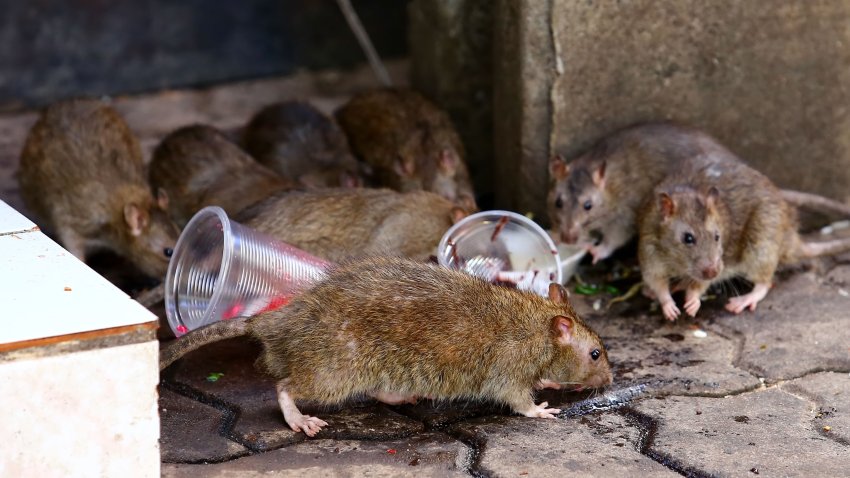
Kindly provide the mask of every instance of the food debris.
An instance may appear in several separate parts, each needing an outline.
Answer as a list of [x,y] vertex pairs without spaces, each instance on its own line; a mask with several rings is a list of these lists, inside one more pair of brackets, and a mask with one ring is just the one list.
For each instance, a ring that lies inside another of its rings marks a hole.
[[628,300],[635,296],[640,290],[642,286],[642,282],[637,282],[636,284],[632,285],[628,291],[624,294],[616,297],[609,301],[607,305],[608,310],[614,304],[619,302],[623,302]]
[[843,297],[850,297],[850,292],[847,291],[847,290],[840,288],[838,290],[839,295],[840,295]]
[[765,350],[767,349],[767,345],[765,344],[761,344],[759,347],[760,350]]
[[831,426],[824,426],[823,429],[826,432],[830,432],[831,430]]
[[699,329],[693,331],[693,335],[697,338],[706,338],[708,333],[703,330]]
[[64,291],[68,292],[72,291],[72,288],[67,286],[65,286],[64,289]]
[[582,295],[593,295],[599,293],[599,288],[595,285],[578,283],[574,288],[575,292]]
[[601,308],[601,299],[598,299],[593,302],[592,306],[594,310],[595,311],[599,311]]
[[224,376],[224,373],[218,372],[211,372],[205,379],[209,382],[215,382],[219,380],[220,378]]
[[395,449],[387,449],[387,453],[393,455],[397,453],[397,450]]

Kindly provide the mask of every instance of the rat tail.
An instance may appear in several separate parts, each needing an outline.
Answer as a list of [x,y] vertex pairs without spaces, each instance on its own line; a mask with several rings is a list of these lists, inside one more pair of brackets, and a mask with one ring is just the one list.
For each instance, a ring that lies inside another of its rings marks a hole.
[[818,242],[808,242],[800,241],[798,248],[798,255],[803,258],[810,258],[827,255],[833,255],[848,251],[850,251],[850,238],[843,238],[845,239],[840,239]]
[[808,208],[817,211],[836,214],[844,216],[850,217],[850,206],[839,201],[833,200],[826,197],[810,193],[782,189],[781,194],[782,198],[789,204],[794,206]]
[[246,335],[248,334],[248,318],[238,318],[234,319],[221,321],[198,329],[176,340],[160,351],[159,358],[159,364],[160,370],[163,370],[175,361],[186,354],[210,343]]

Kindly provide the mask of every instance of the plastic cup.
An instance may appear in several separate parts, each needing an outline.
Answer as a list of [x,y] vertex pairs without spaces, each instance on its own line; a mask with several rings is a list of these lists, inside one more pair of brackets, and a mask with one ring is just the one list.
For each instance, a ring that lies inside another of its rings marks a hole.
[[526,217],[510,211],[492,210],[473,214],[458,222],[447,231],[439,243],[437,254],[438,262],[444,266],[464,271],[488,281],[515,286],[519,289],[532,291],[544,296],[548,295],[548,287],[551,282],[563,282],[559,251],[549,235],[538,225]]
[[180,336],[192,330],[221,320],[254,315],[283,306],[296,294],[323,277],[326,269],[331,263],[230,220],[222,208],[210,205],[196,213],[186,226],[179,237],[170,261],[165,283],[165,303],[167,319],[176,336]]

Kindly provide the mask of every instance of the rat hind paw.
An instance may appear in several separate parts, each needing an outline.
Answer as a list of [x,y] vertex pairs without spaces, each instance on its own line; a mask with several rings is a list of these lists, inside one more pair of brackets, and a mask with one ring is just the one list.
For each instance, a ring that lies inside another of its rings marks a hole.
[[554,416],[562,411],[556,408],[545,408],[548,406],[548,402],[544,402],[539,405],[534,405],[529,409],[521,414],[528,417],[543,418],[548,418],[552,419],[557,417]]
[[766,295],[770,287],[768,284],[756,284],[751,292],[747,294],[731,298],[730,298],[725,307],[730,312],[737,314],[742,312],[747,309],[753,311],[756,309],[757,305]]
[[291,417],[291,420],[287,420],[288,424],[293,431],[303,431],[307,436],[312,437],[316,435],[323,427],[328,425],[326,422],[316,417],[305,415],[298,415],[300,416]]

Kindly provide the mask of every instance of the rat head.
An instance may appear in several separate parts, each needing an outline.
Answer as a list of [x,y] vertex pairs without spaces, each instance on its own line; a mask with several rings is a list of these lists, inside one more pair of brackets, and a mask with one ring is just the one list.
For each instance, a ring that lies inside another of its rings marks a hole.
[[399,191],[406,192],[417,190],[426,190],[442,196],[458,206],[470,212],[478,210],[467,171],[460,148],[453,146],[453,141],[444,139],[442,135],[432,133],[426,128],[422,127],[408,137],[401,148],[393,163],[393,170],[399,181]]
[[721,218],[719,207],[719,190],[713,186],[705,193],[700,193],[689,187],[675,187],[658,193],[656,200],[660,212],[661,222],[659,230],[659,240],[668,245],[665,251],[675,264],[681,267],[679,272],[699,281],[709,281],[715,279],[723,270],[723,248]]
[[562,241],[570,244],[595,245],[602,239],[599,235],[600,225],[604,222],[609,214],[609,208],[606,196],[606,161],[602,160],[589,166],[577,166],[568,164],[562,156],[555,156],[550,159],[549,168],[551,184],[547,205],[552,228],[560,233]]
[[126,203],[123,208],[124,232],[127,239],[129,258],[145,273],[156,278],[164,278],[180,231],[167,214],[168,198],[164,190],[160,188],[157,194],[156,200],[146,204],[142,201]]
[[564,287],[556,283],[551,283],[549,287],[549,299],[561,308],[563,313],[552,316],[549,325],[549,334],[554,346],[554,353],[552,361],[543,374],[543,378],[569,388],[602,388],[612,383],[612,374],[606,351],[598,335],[592,330],[575,314],[568,300],[568,293]]

